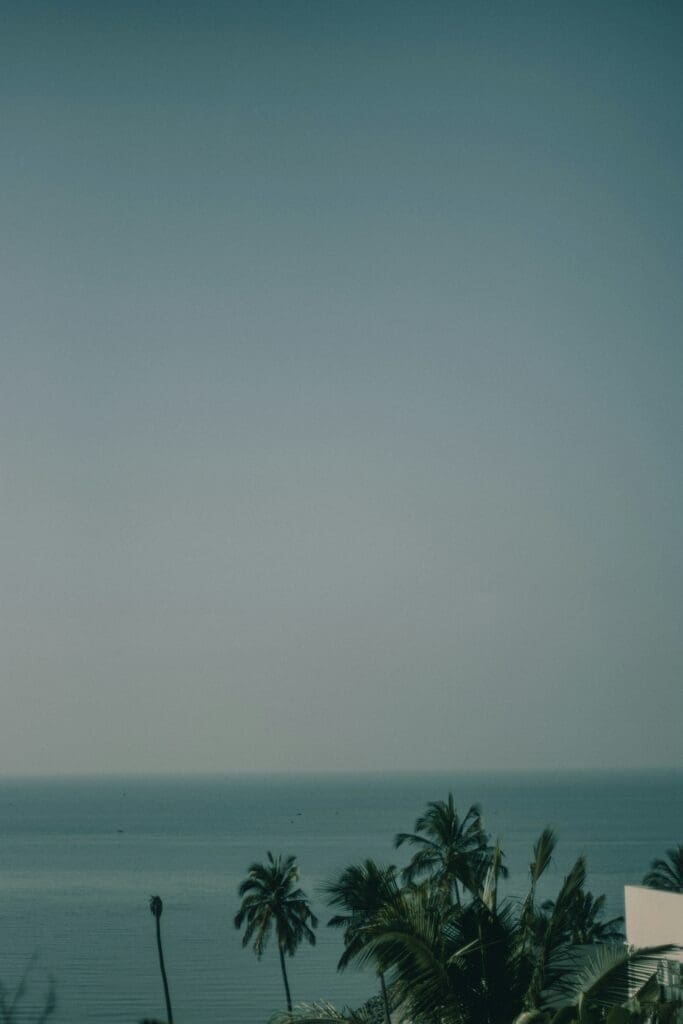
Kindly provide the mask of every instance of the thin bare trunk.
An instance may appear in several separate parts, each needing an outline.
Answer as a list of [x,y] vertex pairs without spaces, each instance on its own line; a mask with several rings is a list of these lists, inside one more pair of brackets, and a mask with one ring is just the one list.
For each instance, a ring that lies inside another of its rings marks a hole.
[[168,984],[161,941],[160,926],[160,916],[155,915],[156,923],[156,934],[160,968],[162,976],[167,1012],[168,1024],[173,1024],[173,1018]]
[[292,1004],[290,990],[287,975],[283,947],[279,945],[279,952],[281,968],[286,993],[287,1007],[289,1012],[292,1013]]

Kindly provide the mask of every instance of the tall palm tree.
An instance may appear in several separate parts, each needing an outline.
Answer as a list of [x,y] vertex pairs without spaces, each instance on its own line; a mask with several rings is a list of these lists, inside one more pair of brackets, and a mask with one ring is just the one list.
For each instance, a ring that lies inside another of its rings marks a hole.
[[165,966],[161,939],[160,926],[160,920],[163,909],[163,902],[159,896],[155,895],[150,898],[149,904],[150,910],[156,921],[156,936],[159,961],[163,984],[167,1011],[168,1024],[173,1024],[173,1018],[169,990]]
[[[373,922],[367,927],[363,949],[358,956],[360,963],[375,957],[391,972],[397,1000],[418,1021],[465,1024],[507,1024],[523,1012],[547,1010],[570,992],[577,965],[571,934],[572,913],[586,880],[585,861],[578,859],[563,881],[556,899],[546,914],[534,913],[529,924],[529,899],[521,904],[497,899],[494,854],[488,880],[481,891],[459,905],[445,898],[443,887],[432,881],[403,890],[398,900],[379,911]],[[550,855],[551,837],[546,835],[536,845],[530,880],[533,887]]]
[[683,893],[683,844],[667,851],[668,862],[663,859],[656,859],[651,862],[650,869],[643,879],[643,885],[651,888],[673,892]]
[[[431,876],[449,895],[453,892],[457,906],[461,904],[460,884],[466,890],[473,892],[481,885],[486,874],[491,850],[482,824],[480,807],[476,804],[471,805],[462,819],[458,815],[454,802],[453,794],[449,792],[447,801],[435,801],[428,804],[425,813],[416,819],[413,833],[400,833],[395,836],[394,844],[397,849],[405,843],[418,848],[404,872],[405,881],[410,882],[426,875]],[[506,873],[501,864],[499,872]]]
[[319,922],[312,912],[306,894],[295,885],[299,878],[295,856],[274,858],[268,851],[266,864],[254,863],[249,867],[247,878],[239,885],[238,893],[242,900],[240,908],[234,919],[235,928],[239,929],[246,922],[242,943],[245,948],[253,938],[253,949],[260,960],[272,931],[275,930],[288,1010],[293,1010],[285,962],[285,954],[292,956],[304,938],[313,946],[316,938],[314,931]]
[[[360,954],[365,944],[368,926],[372,924],[381,910],[398,898],[399,888],[394,865],[383,867],[371,859],[367,859],[361,864],[351,865],[344,870],[338,879],[327,882],[323,888],[330,905],[341,908],[345,913],[337,914],[329,920],[328,925],[344,929],[344,950],[338,964],[338,970],[342,970]],[[383,970],[378,962],[377,971],[379,977],[386,1024],[391,1024],[389,1001]]]

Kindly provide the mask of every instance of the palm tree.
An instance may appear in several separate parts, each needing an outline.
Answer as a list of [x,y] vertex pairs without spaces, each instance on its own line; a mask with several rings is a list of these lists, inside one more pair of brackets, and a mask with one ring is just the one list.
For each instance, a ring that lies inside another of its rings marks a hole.
[[[429,875],[450,895],[452,889],[457,904],[461,905],[460,883],[465,890],[475,892],[482,882],[487,870],[490,853],[488,837],[483,828],[480,807],[476,804],[470,806],[462,819],[458,816],[452,793],[448,793],[447,801],[430,802],[424,814],[417,818],[413,833],[400,833],[395,836],[394,844],[397,849],[405,843],[419,847],[404,872],[404,879],[409,883],[422,876]],[[500,871],[504,876],[506,872],[501,864]]]
[[[544,915],[533,911],[533,897],[520,905],[497,898],[495,851],[484,887],[468,901],[458,905],[445,898],[443,887],[433,880],[401,891],[399,898],[380,910],[365,932],[364,944],[358,958],[361,963],[374,957],[391,973],[397,1000],[415,1020],[445,1024],[508,1024],[523,1012],[548,1010],[571,991],[577,965],[571,933],[572,914],[585,883],[586,871],[583,858],[578,859],[563,881],[556,900]],[[545,832],[535,847],[530,873],[532,890],[550,859],[554,837]]]
[[[395,866],[381,867],[369,858],[362,863],[347,867],[338,878],[325,884],[323,888],[329,904],[343,909],[346,913],[334,915],[327,925],[344,929],[344,950],[338,964],[338,970],[342,970],[361,953],[366,940],[366,929],[372,924],[380,910],[397,899],[399,892]],[[386,1022],[391,1024],[389,1001],[382,967],[377,965]]]
[[668,862],[663,859],[656,859],[651,862],[649,871],[643,879],[643,885],[651,888],[673,892],[683,893],[683,843],[677,847],[667,851]]
[[478,896],[460,907],[444,897],[443,886],[432,881],[403,889],[398,899],[381,910],[367,930],[366,941],[358,959],[362,963],[376,957],[391,973],[396,1002],[412,1021],[429,1024],[509,1024],[521,1003],[523,985],[511,967],[517,955],[512,914],[506,911],[491,913]]
[[150,898],[149,904],[150,910],[156,921],[156,936],[159,961],[163,984],[167,1011],[168,1024],[173,1024],[173,1018],[169,990],[165,966],[161,939],[160,926],[160,920],[163,909],[163,902],[159,896],[155,895]]
[[242,943],[245,948],[253,938],[253,949],[260,960],[273,928],[275,930],[288,1010],[293,1010],[285,962],[285,954],[292,956],[304,938],[313,946],[316,938],[314,931],[319,922],[312,912],[306,894],[294,885],[299,877],[295,856],[274,858],[268,851],[266,864],[254,863],[249,867],[247,877],[239,887],[238,893],[242,900],[240,908],[234,919],[235,927],[239,929],[246,922]]

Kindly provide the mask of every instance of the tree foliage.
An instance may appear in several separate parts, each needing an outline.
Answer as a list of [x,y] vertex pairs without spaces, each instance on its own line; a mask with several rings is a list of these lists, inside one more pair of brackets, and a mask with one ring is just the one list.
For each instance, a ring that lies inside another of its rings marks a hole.
[[683,893],[683,844],[671,849],[666,852],[666,859],[656,859],[651,862],[649,870],[643,879],[643,885],[648,887],[671,892]]
[[311,910],[307,896],[296,884],[299,878],[298,868],[294,856],[276,858],[268,851],[266,864],[252,862],[246,878],[239,887],[238,893],[242,900],[240,908],[234,919],[234,925],[238,929],[245,925],[242,943],[245,947],[251,943],[258,958],[262,956],[272,932],[275,933],[288,1006],[291,1011],[291,997],[285,963],[285,954],[292,957],[303,940],[314,946],[316,940],[315,931],[319,921]]
[[[349,867],[326,889],[331,905],[343,909],[329,923],[345,929],[345,947],[339,966],[371,964],[386,977],[399,1017],[417,1024],[592,1024],[603,1021],[606,1009],[631,1001],[628,1020],[612,1019],[606,1024],[643,1024],[633,1016],[634,998],[645,999],[663,949],[630,952],[615,943],[622,938],[620,916],[604,921],[605,899],[586,890],[586,862],[579,856],[562,880],[554,899],[537,904],[537,887],[555,856],[556,836],[552,829],[544,829],[532,849],[526,894],[520,901],[503,897],[498,883],[505,877],[502,848],[485,831],[479,806],[473,804],[461,819],[451,793],[446,801],[431,802],[415,823],[414,832],[397,834],[395,846],[409,845],[416,849],[403,874],[404,887],[399,888],[395,869],[380,869],[371,861]],[[313,1024],[317,1021],[362,1021],[351,1010],[338,1013],[332,1007],[315,1005],[278,1019],[278,1024]],[[596,955],[586,962],[585,946],[596,946]]]
[[485,877],[490,851],[487,835],[483,827],[480,807],[476,804],[471,805],[462,819],[458,814],[454,801],[453,794],[449,792],[447,800],[430,802],[425,812],[416,819],[413,833],[398,833],[395,837],[394,844],[397,849],[406,843],[417,848],[403,874],[405,881],[409,883],[427,877],[441,886],[446,894],[453,894],[457,903],[461,903],[461,889],[475,893]]

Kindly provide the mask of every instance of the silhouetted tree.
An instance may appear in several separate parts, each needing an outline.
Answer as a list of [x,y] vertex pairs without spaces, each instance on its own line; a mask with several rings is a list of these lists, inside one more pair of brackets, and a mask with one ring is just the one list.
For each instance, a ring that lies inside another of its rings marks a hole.
[[651,862],[650,869],[643,879],[643,885],[656,889],[673,892],[683,893],[683,843],[677,847],[667,851],[668,862],[664,859],[656,859]]
[[312,912],[306,894],[299,888],[295,887],[299,874],[295,856],[274,858],[268,851],[266,864],[254,863],[249,867],[247,878],[239,886],[238,894],[242,899],[242,904],[234,919],[235,927],[239,929],[246,922],[242,943],[245,948],[253,938],[254,952],[260,960],[272,930],[275,930],[288,1010],[293,1009],[285,962],[285,954],[292,956],[303,939],[314,945],[318,920]]
[[[368,858],[364,863],[347,867],[338,878],[325,884],[324,889],[330,905],[338,907],[346,912],[332,917],[327,925],[344,929],[345,948],[338,964],[338,969],[342,970],[353,960],[358,958],[364,947],[368,926],[372,924],[379,912],[389,903],[398,898],[399,892],[395,866],[381,867]],[[391,1024],[389,1001],[383,971],[379,961],[376,965],[379,977],[386,1024]]]
[[156,936],[160,968],[161,972],[164,990],[167,1012],[168,1024],[173,1024],[173,1018],[169,990],[165,966],[161,939],[160,926],[160,920],[163,909],[163,902],[159,896],[155,895],[150,898],[149,904],[150,910],[155,919],[156,925]]
[[[418,848],[403,873],[405,881],[412,882],[422,877],[428,876],[437,882],[450,895],[453,891],[457,905],[461,903],[460,886],[473,893],[483,884],[492,853],[487,834],[483,827],[480,807],[476,804],[470,806],[462,820],[458,815],[451,792],[446,801],[436,801],[428,803],[426,811],[415,822],[413,833],[400,833],[395,836],[394,844],[397,848],[407,843]],[[499,854],[499,871],[504,877],[507,873],[500,862],[503,854]]]

